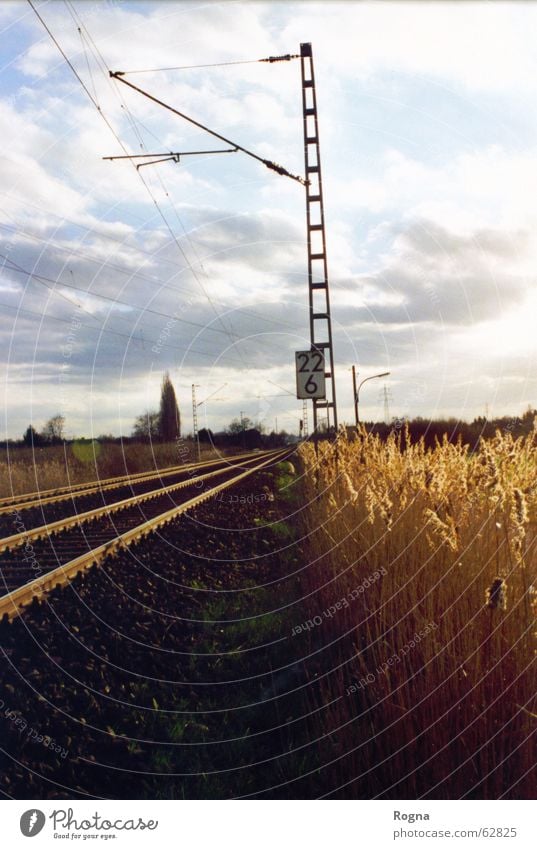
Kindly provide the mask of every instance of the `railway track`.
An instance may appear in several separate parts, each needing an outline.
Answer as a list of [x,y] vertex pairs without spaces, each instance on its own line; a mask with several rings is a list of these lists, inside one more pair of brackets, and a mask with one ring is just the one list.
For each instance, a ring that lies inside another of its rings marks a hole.
[[130,492],[133,496],[138,491],[142,492],[144,487],[153,488],[164,479],[190,475],[197,470],[206,469],[251,457],[251,452],[229,457],[222,457],[205,461],[169,467],[162,470],[145,472],[86,482],[58,488],[33,492],[0,499],[0,536],[2,536],[2,523],[7,516],[16,512],[39,509],[43,510],[48,505],[57,505],[65,501],[82,503],[82,499],[97,495],[102,498],[113,499],[118,492],[123,491],[124,495],[115,498],[125,497]]
[[129,499],[138,496],[152,497],[163,489],[163,481],[170,487],[200,477],[209,470],[227,469],[239,462],[251,458],[251,452],[230,457],[224,457],[185,466],[173,467],[157,472],[146,473],[104,481],[101,487],[96,481],[81,491],[78,484],[72,489],[64,488],[55,496],[44,493],[27,496],[25,500],[0,506],[0,550],[5,539],[18,536],[22,528],[62,526],[59,521],[77,516],[81,522],[85,514],[108,504],[112,510],[121,508]]
[[[288,454],[288,449],[226,459],[225,466],[209,471],[195,467],[196,475],[179,481],[172,480],[166,485],[80,513],[69,515],[57,521],[23,530],[0,540],[0,619],[6,616],[11,619],[19,615],[25,607],[35,599],[40,598],[56,586],[66,583],[79,572],[101,561],[119,548],[155,530],[162,525]],[[178,502],[175,497],[187,495]],[[198,491],[191,496],[191,489]]]

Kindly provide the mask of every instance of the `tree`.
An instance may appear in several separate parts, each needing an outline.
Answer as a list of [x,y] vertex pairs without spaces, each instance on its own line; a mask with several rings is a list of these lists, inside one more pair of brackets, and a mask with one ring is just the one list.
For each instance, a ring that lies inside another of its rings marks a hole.
[[48,420],[43,429],[42,436],[45,441],[52,444],[64,441],[65,419],[64,415],[57,414]]
[[113,442],[117,441],[117,437],[116,437],[111,433],[103,433],[99,435],[98,434],[97,441],[100,442]]
[[238,434],[246,431],[254,427],[254,425],[251,419],[247,417],[241,417],[241,419],[236,418],[232,420],[228,426],[227,431],[231,434]]
[[198,437],[200,442],[205,443],[213,443],[214,439],[214,435],[211,429],[201,428],[198,433]]
[[159,435],[164,442],[169,442],[177,439],[180,435],[180,415],[173,386],[168,372],[166,372],[162,381],[159,418]]
[[42,438],[31,424],[27,428],[23,435],[23,441],[26,446],[31,447],[36,447],[42,444]]
[[134,438],[142,441],[153,441],[158,438],[159,432],[159,412],[146,410],[144,413],[136,417],[133,428],[132,435]]

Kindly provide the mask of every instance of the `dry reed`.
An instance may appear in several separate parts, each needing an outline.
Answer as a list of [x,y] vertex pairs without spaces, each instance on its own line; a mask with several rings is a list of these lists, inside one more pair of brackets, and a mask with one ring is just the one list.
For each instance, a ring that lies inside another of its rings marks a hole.
[[[535,684],[535,551],[537,508],[537,433],[516,439],[500,431],[472,455],[466,446],[445,440],[427,451],[422,440],[412,445],[407,432],[403,447],[395,433],[385,442],[362,429],[351,439],[343,429],[336,443],[303,444],[301,451],[307,509],[302,512],[310,563],[302,578],[312,617],[344,598],[340,611],[306,634],[310,651],[316,652],[311,675],[320,680],[321,706],[313,694],[311,708],[318,710],[311,732],[324,735],[327,787],[341,787],[335,797],[434,798],[469,798],[530,797],[534,795],[536,689]],[[371,573],[382,574],[363,592],[352,591]]]
[[[122,445],[115,443],[82,442],[67,443],[63,445],[32,448],[17,447],[4,450],[0,460],[0,497],[36,492],[91,481],[140,472],[162,469],[168,466],[197,461],[197,451],[191,440],[181,440],[177,443],[158,443],[152,444],[126,443]],[[211,448],[202,446],[202,459],[207,459],[215,453]]]

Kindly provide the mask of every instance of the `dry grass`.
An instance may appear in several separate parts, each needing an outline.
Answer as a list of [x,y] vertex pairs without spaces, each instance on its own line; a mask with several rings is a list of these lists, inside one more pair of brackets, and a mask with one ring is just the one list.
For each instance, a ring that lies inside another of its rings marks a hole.
[[[401,451],[394,436],[384,443],[363,430],[351,441],[343,432],[337,442],[301,446],[308,509],[303,513],[311,564],[304,573],[303,588],[311,597],[310,615],[319,617],[305,636],[317,658],[316,675],[321,678],[322,702],[314,730],[328,736],[326,787],[341,787],[340,796],[400,798],[497,798],[501,796],[534,798],[534,733],[537,725],[535,666],[535,551],[537,508],[537,438],[535,432],[515,441],[509,433],[499,433],[471,456],[466,447],[445,442],[427,451],[421,441]],[[323,612],[338,604],[331,616]]]
[[[19,447],[4,449],[0,457],[0,497],[46,490],[78,483],[145,471],[156,470],[197,460],[197,453],[191,439],[167,444],[145,444],[131,443],[125,444],[89,442],[77,442],[34,449]],[[215,452],[210,448],[202,445],[202,459],[209,459]]]

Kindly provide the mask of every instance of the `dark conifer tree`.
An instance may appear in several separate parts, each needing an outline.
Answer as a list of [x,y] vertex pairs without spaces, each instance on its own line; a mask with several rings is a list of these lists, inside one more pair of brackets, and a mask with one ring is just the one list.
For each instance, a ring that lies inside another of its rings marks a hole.
[[180,414],[176,399],[175,391],[171,382],[169,373],[167,371],[162,381],[160,405],[159,418],[159,434],[162,441],[167,442],[175,440],[180,434]]

